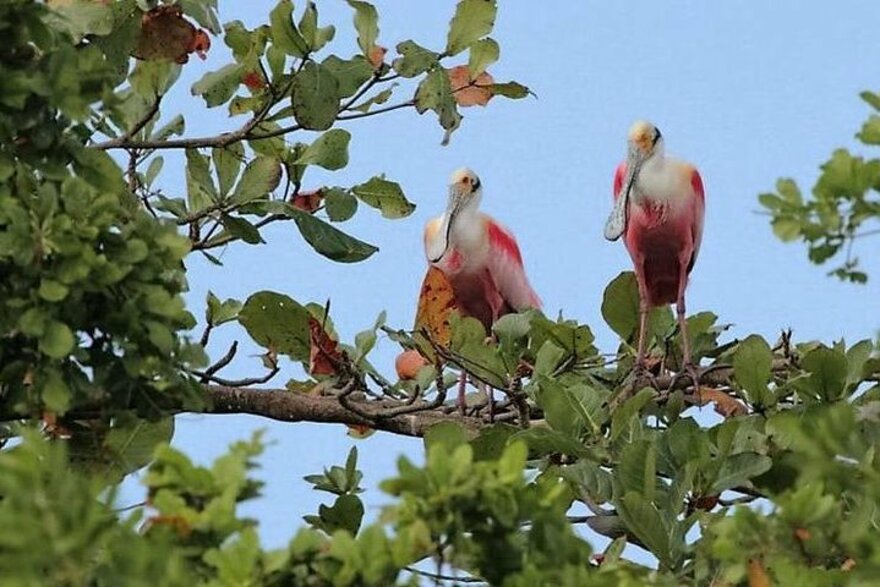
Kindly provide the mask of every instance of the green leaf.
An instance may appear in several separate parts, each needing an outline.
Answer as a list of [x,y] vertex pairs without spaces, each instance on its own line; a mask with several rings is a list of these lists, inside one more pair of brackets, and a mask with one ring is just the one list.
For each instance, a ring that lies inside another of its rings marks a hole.
[[867,121],[865,122],[860,131],[856,136],[863,143],[870,145],[876,145],[880,144],[880,116],[876,115],[871,115]]
[[348,162],[348,147],[350,139],[350,133],[342,129],[332,129],[325,132],[306,148],[302,154],[295,162],[296,164],[309,165],[317,165],[329,170],[337,170],[345,167]]
[[221,222],[225,229],[232,237],[239,238],[249,244],[259,244],[265,242],[261,236],[259,231],[255,226],[245,219],[241,217],[237,217],[224,214],[221,218]]
[[41,378],[39,385],[40,397],[46,410],[61,414],[65,413],[69,408],[72,400],[71,391],[60,374],[53,369],[49,371],[45,377]]
[[155,179],[162,170],[164,163],[164,158],[160,156],[155,156],[150,162],[144,175],[144,182],[146,186],[151,186]]
[[335,27],[331,25],[326,27],[318,27],[318,13],[316,5],[314,1],[308,1],[304,12],[299,24],[299,28],[306,43],[312,52],[319,51],[327,43],[332,40],[335,34]]
[[362,85],[372,78],[375,72],[372,66],[365,57],[358,55],[349,60],[343,60],[335,55],[331,55],[322,62],[324,68],[332,73],[336,79],[338,84],[337,94],[339,98],[344,98],[353,96]]
[[243,71],[242,64],[233,63],[227,65],[216,71],[206,73],[203,77],[192,86],[192,95],[197,96],[202,96],[209,108],[217,106],[226,102],[231,98],[241,82]]
[[69,288],[63,284],[57,281],[45,278],[41,280],[40,286],[37,294],[43,299],[50,302],[57,302],[63,300],[69,294]]
[[308,323],[310,315],[307,309],[286,295],[265,291],[261,291],[251,295],[245,302],[237,318],[253,340],[265,348],[290,356],[292,360],[301,361],[308,360],[311,348]]
[[212,151],[212,158],[218,180],[220,198],[224,198],[230,192],[239,174],[244,157],[244,148],[241,142],[237,142],[223,148],[214,148]]
[[278,186],[281,176],[281,164],[274,158],[260,155],[250,162],[246,167],[231,197],[231,201],[236,204],[244,204],[264,197]]
[[554,454],[565,454],[582,458],[590,455],[582,443],[564,434],[546,427],[535,427],[518,432],[511,437],[511,442],[515,439],[524,440],[531,450],[541,455]]
[[294,25],[292,20],[293,4],[290,0],[280,0],[277,5],[270,13],[270,22],[273,44],[289,55],[299,58],[305,57],[309,51],[308,43]]
[[236,319],[243,305],[240,301],[231,298],[221,302],[213,293],[209,291],[207,297],[207,302],[205,315],[205,319],[207,323],[213,326],[218,326]]
[[348,220],[355,214],[358,205],[357,200],[353,195],[346,190],[336,187],[331,188],[325,188],[321,190],[324,195],[324,202],[325,210],[329,219],[334,222],[342,222]]
[[772,228],[775,235],[784,242],[790,242],[797,239],[801,233],[803,225],[802,221],[788,217],[776,217],[771,223]]
[[733,358],[734,375],[739,386],[746,391],[751,402],[765,405],[773,402],[773,395],[767,387],[771,374],[773,357],[771,348],[763,338],[757,335],[751,335],[739,344]]
[[446,54],[455,55],[469,47],[479,39],[489,34],[492,30],[496,16],[497,9],[496,0],[461,0],[457,5],[455,14],[451,20],[447,40]]
[[455,449],[467,442],[467,438],[464,430],[459,424],[452,422],[442,422],[430,427],[427,431],[424,438],[424,443],[426,451],[435,446],[442,446],[445,451],[451,454]]
[[409,216],[415,209],[415,205],[407,200],[399,184],[385,179],[381,176],[376,176],[367,181],[351,188],[352,193],[366,204],[379,210],[383,217],[394,219]]
[[494,40],[490,38],[485,38],[473,44],[470,48],[468,66],[469,75],[471,80],[475,80],[481,74],[491,65],[498,61],[500,54],[500,49],[498,43]]
[[638,392],[635,396],[629,398],[615,410],[612,416],[611,429],[611,439],[615,440],[625,431],[629,430],[632,423],[639,418],[640,411],[654,396],[654,390],[650,388],[644,388]]
[[609,283],[604,292],[601,308],[601,312],[604,319],[614,332],[624,340],[631,340],[636,333],[639,325],[639,297],[635,274],[627,271],[621,273]]
[[496,83],[485,86],[482,86],[493,95],[498,95],[512,99],[522,99],[533,93],[529,89],[529,88],[516,82],[507,82],[503,83]]
[[208,158],[200,153],[195,149],[186,149],[186,158],[187,162],[186,173],[187,197],[188,208],[193,212],[197,212],[206,208],[213,202],[217,200],[217,195],[210,172]]
[[727,489],[748,484],[749,480],[762,474],[771,468],[773,461],[767,456],[755,453],[737,453],[723,458],[717,473],[708,491],[709,495],[716,495]]
[[322,65],[309,61],[294,78],[292,92],[292,106],[294,117],[303,128],[311,130],[325,130],[331,127],[335,120],[339,109],[339,85],[333,72]]
[[804,370],[810,373],[807,383],[813,392],[826,401],[833,401],[841,398],[845,389],[847,378],[848,366],[846,357],[841,351],[823,346],[821,346],[809,352],[804,356],[801,365]]
[[305,516],[307,521],[329,534],[339,530],[346,530],[354,536],[360,527],[364,512],[364,505],[357,496],[348,494],[338,496],[332,508],[320,504],[317,521],[314,516]]
[[156,448],[160,443],[169,443],[173,437],[174,425],[174,418],[166,418],[153,422],[129,416],[118,417],[104,440],[104,447],[111,451],[114,468],[123,475],[139,470],[151,462]]
[[[460,123],[461,117],[457,110],[456,105],[449,78],[445,71],[438,67],[432,70],[422,81],[418,86],[415,97],[415,108],[421,114],[430,109],[438,114],[441,127],[449,131],[455,130]],[[476,0],[483,3],[483,0]]]
[[379,34],[378,23],[378,14],[374,6],[368,2],[357,0],[347,0],[348,4],[355,10],[354,21],[354,25],[358,35],[358,44],[364,55],[369,56],[376,43]]
[[434,52],[424,48],[409,39],[398,44],[396,48],[398,52],[401,56],[392,62],[393,69],[400,75],[405,78],[413,78],[429,70],[438,63],[439,55]]
[[378,248],[348,235],[313,215],[290,207],[286,214],[293,217],[302,235],[315,251],[330,259],[338,262],[349,263],[363,261],[379,250]]
[[860,93],[860,97],[867,103],[876,110],[880,111],[880,95],[869,91],[864,91]]
[[615,493],[620,496],[633,490],[651,500],[655,491],[657,482],[656,473],[657,451],[653,443],[645,439],[640,439],[625,445],[621,454],[619,465],[614,473],[615,487]]
[[671,568],[675,566],[675,562],[671,558],[669,550],[669,533],[657,508],[642,496],[634,492],[628,492],[617,504],[617,511],[626,525],[635,535],[659,560],[662,567]]
[[54,3],[49,5],[53,12],[58,14],[61,18],[52,18],[51,22],[66,32],[72,37],[74,42],[78,42],[87,35],[94,35],[105,36],[112,32],[114,23],[113,12],[110,6],[88,0],[73,0],[63,3]]
[[61,359],[67,357],[73,350],[75,343],[75,339],[73,333],[67,325],[61,322],[55,321],[50,321],[47,326],[39,342],[39,348],[41,352],[50,357],[56,359]]

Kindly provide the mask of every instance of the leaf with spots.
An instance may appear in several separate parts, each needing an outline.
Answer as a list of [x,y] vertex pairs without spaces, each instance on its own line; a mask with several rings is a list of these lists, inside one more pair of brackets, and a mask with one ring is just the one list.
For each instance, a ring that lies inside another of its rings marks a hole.
[[450,342],[451,338],[450,315],[457,307],[452,285],[442,271],[432,265],[427,271],[421,287],[414,327],[417,332],[423,329],[427,330],[433,340],[442,345],[447,346]]

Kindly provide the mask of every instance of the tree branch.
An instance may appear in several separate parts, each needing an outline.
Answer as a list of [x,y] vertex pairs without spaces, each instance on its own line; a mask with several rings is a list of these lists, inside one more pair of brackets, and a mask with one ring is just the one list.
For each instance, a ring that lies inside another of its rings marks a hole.
[[366,417],[345,408],[335,396],[314,396],[291,392],[285,389],[270,389],[238,388],[211,384],[203,386],[211,403],[204,413],[219,414],[249,414],[285,422],[299,422],[332,423],[366,427],[411,437],[423,437],[430,427],[441,422],[456,422],[474,435],[484,425],[482,419],[431,411],[429,402],[416,402],[414,406],[422,405],[423,411],[387,416],[387,412],[400,402],[349,400],[358,404],[358,411],[370,417]]

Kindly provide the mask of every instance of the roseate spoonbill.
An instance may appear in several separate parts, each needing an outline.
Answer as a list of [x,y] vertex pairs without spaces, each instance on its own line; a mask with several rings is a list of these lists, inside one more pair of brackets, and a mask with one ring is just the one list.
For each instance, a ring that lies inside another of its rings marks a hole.
[[[489,216],[479,211],[483,190],[479,177],[471,169],[461,168],[451,175],[447,208],[444,214],[429,221],[426,225],[424,235],[425,250],[428,261],[443,272],[451,284],[459,311],[464,315],[478,319],[489,333],[494,322],[502,315],[529,308],[540,308],[541,301],[530,285],[524,270],[522,258],[517,242],[511,232]],[[458,392],[458,406],[464,412],[467,375],[462,371]],[[493,408],[490,390],[488,399],[490,415]]]
[[705,197],[701,176],[695,167],[689,163],[665,155],[663,138],[659,130],[650,122],[638,121],[629,130],[627,159],[617,167],[614,180],[614,206],[605,227],[605,238],[613,241],[623,235],[625,245],[633,261],[640,297],[640,325],[636,367],[644,372],[647,317],[651,307],[675,303],[683,347],[683,366],[694,381],[695,392],[699,391],[696,370],[692,362],[685,317],[685,292],[689,274],[693,268],[701,243],[704,219]]

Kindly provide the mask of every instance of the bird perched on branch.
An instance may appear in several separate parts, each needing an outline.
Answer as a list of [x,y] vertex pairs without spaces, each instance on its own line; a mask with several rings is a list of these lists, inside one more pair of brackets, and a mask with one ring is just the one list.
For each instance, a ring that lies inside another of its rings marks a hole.
[[[540,308],[542,302],[532,288],[525,273],[521,253],[512,233],[492,218],[479,210],[483,189],[480,179],[472,170],[464,168],[453,173],[450,182],[447,207],[444,214],[429,221],[425,227],[424,238],[425,251],[429,263],[443,272],[452,286],[457,309],[464,315],[477,318],[489,333],[495,320],[506,314],[529,308]],[[465,389],[467,375],[463,371],[458,392],[459,409],[465,409]],[[492,410],[491,391],[488,408]]]
[[627,159],[618,166],[614,180],[614,206],[605,227],[605,238],[613,241],[624,235],[624,243],[633,261],[640,297],[640,321],[636,368],[643,372],[645,367],[646,325],[650,308],[675,302],[683,349],[683,367],[694,381],[695,391],[699,391],[697,376],[692,359],[685,318],[685,290],[701,244],[704,220],[705,198],[701,176],[693,164],[665,155],[663,135],[652,123],[638,120],[629,130]]

